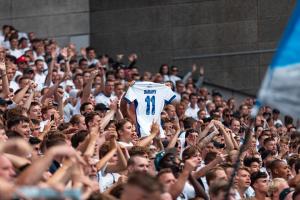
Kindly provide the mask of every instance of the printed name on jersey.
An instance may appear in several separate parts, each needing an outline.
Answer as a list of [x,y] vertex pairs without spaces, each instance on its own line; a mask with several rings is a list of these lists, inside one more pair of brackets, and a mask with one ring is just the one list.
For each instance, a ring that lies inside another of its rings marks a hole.
[[156,90],[144,90],[144,94],[156,94]]

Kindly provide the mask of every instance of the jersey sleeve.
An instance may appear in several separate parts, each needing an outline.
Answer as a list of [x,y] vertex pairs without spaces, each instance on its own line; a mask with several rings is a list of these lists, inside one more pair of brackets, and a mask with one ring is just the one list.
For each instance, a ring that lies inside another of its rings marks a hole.
[[136,98],[136,94],[135,94],[133,86],[129,87],[129,88],[126,93],[124,97],[125,100],[129,103],[133,102]]
[[166,104],[169,104],[175,99],[176,95],[169,87],[165,86],[164,93],[164,99]]

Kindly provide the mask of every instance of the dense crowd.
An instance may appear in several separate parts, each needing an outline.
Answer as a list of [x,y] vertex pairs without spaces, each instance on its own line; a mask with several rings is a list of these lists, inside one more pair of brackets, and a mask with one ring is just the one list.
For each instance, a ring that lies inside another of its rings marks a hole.
[[[300,199],[300,188],[297,187],[300,182],[299,134],[296,129],[296,122],[289,116],[281,116],[279,110],[266,106],[261,107],[255,117],[251,119],[250,112],[255,103],[255,98],[246,98],[239,106],[234,98],[225,99],[218,90],[209,91],[203,86],[204,69],[195,65],[191,66],[189,72],[184,77],[180,77],[179,67],[162,64],[157,74],[143,70],[139,64],[137,54],[111,56],[97,52],[93,47],[82,48],[78,53],[74,44],[70,44],[66,47],[60,47],[55,40],[38,38],[34,32],[24,33],[9,25],[3,25],[0,35],[0,199],[90,199],[153,200],[185,200],[189,199],[234,200],[244,199],[261,200],[269,199],[276,200]],[[140,90],[144,87],[153,88]],[[142,99],[143,94],[149,95]],[[149,122],[149,118],[156,119]]]

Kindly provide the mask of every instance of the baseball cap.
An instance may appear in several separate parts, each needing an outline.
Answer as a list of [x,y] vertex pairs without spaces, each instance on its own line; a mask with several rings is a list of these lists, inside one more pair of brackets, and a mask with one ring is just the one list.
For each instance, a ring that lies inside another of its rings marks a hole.
[[74,87],[74,84],[72,80],[66,80],[66,86],[70,86]]
[[77,96],[78,90],[74,89],[75,90],[71,90],[69,93],[69,96],[73,98],[77,98]]
[[27,68],[25,68],[23,72],[25,73],[23,74],[30,74],[34,73],[33,69],[29,67]]
[[97,105],[96,103],[94,110],[97,111],[105,111],[109,110],[109,108],[105,106],[106,105],[102,103],[98,103]]
[[25,56],[20,56],[16,61],[17,64],[21,62],[23,62],[27,63],[27,60]]
[[9,105],[13,103],[11,100],[6,100],[2,98],[0,98],[0,105]]
[[166,156],[170,154],[176,155],[177,151],[177,149],[175,148],[172,148],[168,149],[158,152],[155,157],[154,162],[155,167],[158,171],[160,168],[160,163],[163,159]]

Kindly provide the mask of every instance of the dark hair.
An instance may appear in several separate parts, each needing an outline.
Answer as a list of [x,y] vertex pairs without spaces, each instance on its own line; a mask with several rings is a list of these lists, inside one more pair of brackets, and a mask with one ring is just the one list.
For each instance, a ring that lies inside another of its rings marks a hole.
[[270,137],[266,138],[263,142],[264,145],[268,144],[267,143],[271,141],[275,141],[274,138]]
[[182,160],[184,161],[190,158],[196,154],[198,151],[199,153],[199,149],[195,146],[190,146],[184,150],[182,154]]
[[87,127],[89,127],[88,123],[89,125],[89,122],[93,121],[94,117],[98,115],[100,115],[96,112],[89,112],[91,113],[87,113],[85,116],[85,122]]
[[256,162],[260,164],[260,162],[259,158],[253,157],[246,157],[244,160],[244,166],[249,167],[250,167],[252,163]]
[[187,129],[192,128],[194,122],[196,122],[196,120],[195,119],[191,117],[188,117],[183,120],[184,129]]
[[41,140],[37,137],[29,137],[29,142],[32,146],[33,145],[39,144],[43,141]]
[[38,62],[45,62],[41,59],[38,59],[34,61],[34,63],[36,66]]
[[93,50],[94,52],[95,50],[95,48],[89,46],[89,47],[86,48],[86,52],[88,53],[88,52]]
[[191,93],[189,96],[190,101],[192,97],[197,97],[199,96],[195,93]]
[[294,167],[296,174],[299,174],[300,166],[300,159],[297,159],[295,163]]
[[199,134],[200,133],[196,130],[191,128],[189,129],[187,129],[185,134],[185,138],[187,138],[190,134],[195,132]]
[[83,113],[85,110],[87,105],[92,105],[92,103],[88,102],[83,103],[80,107],[80,113]]
[[166,74],[169,74],[169,66],[166,64],[162,64],[159,69],[159,73],[162,75],[164,75],[163,72],[163,68],[165,65],[168,69],[168,73]]
[[40,103],[36,102],[32,102],[30,105],[29,111],[32,107],[36,106],[40,106]]
[[123,129],[124,125],[128,122],[132,123],[131,122],[129,119],[125,118],[120,120],[119,120],[116,125],[116,130],[117,132]]
[[86,136],[88,135],[88,131],[86,130],[80,130],[71,137],[71,141],[72,147],[77,148],[80,143],[85,140]]
[[83,62],[87,62],[88,60],[84,58],[81,58],[79,61],[79,65],[83,64],[81,63]]
[[41,124],[40,123],[39,121],[35,119],[32,119],[30,120],[32,124],[37,125]]
[[19,133],[16,131],[11,130],[7,130],[5,133],[6,135],[9,139],[12,138],[23,138],[23,136]]
[[266,178],[269,176],[264,172],[258,171],[251,174],[251,187],[256,181],[257,180],[260,178]]
[[269,167],[270,167],[272,173],[274,173],[275,169],[277,169],[280,163],[285,162],[279,159],[276,159],[271,162]]
[[28,118],[21,115],[20,116],[16,116],[12,118],[10,118],[7,122],[7,128],[10,129],[14,126],[19,124],[23,122],[25,122],[29,123],[29,119]]
[[204,161],[205,165],[209,164],[210,162],[214,160],[217,156],[217,153],[215,152],[208,152],[205,157]]

